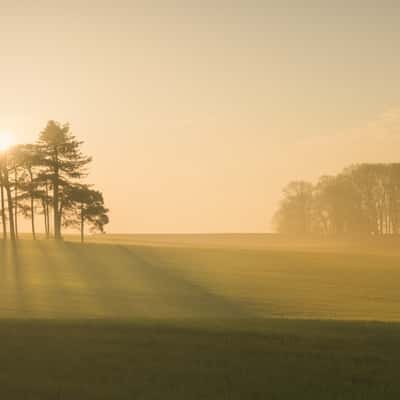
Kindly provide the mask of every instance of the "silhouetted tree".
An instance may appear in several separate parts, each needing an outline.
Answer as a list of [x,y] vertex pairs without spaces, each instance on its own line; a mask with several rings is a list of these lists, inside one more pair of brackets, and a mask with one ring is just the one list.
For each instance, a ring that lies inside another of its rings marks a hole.
[[91,189],[88,185],[75,185],[70,187],[66,193],[65,204],[65,210],[64,225],[68,226],[79,225],[82,243],[84,242],[85,224],[88,223],[92,231],[104,232],[104,226],[109,223],[108,212],[109,211],[104,205],[104,199],[102,193],[99,191]]
[[[15,242],[16,237],[15,232],[13,208],[12,186],[9,177],[9,168],[10,170],[8,159],[8,155],[5,151],[1,156],[0,168],[1,172],[2,192],[5,191],[7,199],[8,217],[10,239]],[[2,204],[2,208],[4,211],[4,204]]]
[[2,165],[3,161],[2,159],[2,155],[0,153],[0,199],[1,205],[0,203],[1,209],[1,215],[2,225],[3,235],[3,239],[7,239],[7,229],[6,216],[5,201],[4,186],[3,169]]
[[[108,222],[107,210],[104,206],[104,200],[101,193],[80,182],[86,175],[86,168],[92,159],[84,155],[81,151],[82,142],[77,140],[71,132],[68,124],[63,125],[54,121],[50,121],[40,135],[36,144],[17,145],[10,149],[0,153],[0,198],[1,216],[0,220],[3,228],[3,238],[8,239],[7,224],[9,228],[9,238],[15,240],[18,236],[18,216],[30,218],[33,238],[36,239],[35,213],[40,212],[44,215],[44,230],[48,239],[53,228],[55,239],[61,239],[61,227],[75,225],[80,226],[82,242],[84,238],[85,223],[89,224],[91,229],[101,231]],[[51,211],[53,219],[53,227],[50,221]]]
[[[284,197],[276,214],[275,219],[279,231],[294,232],[315,232],[331,234],[356,233],[379,235],[400,233],[400,163],[390,164],[364,164],[354,165],[344,169],[341,173],[335,176],[322,176],[315,186],[297,182],[292,183],[284,190]],[[311,221],[305,225],[305,215]],[[306,212],[311,207],[311,211]]]
[[85,168],[92,159],[83,155],[80,149],[83,142],[77,140],[72,134],[68,124],[62,125],[54,121],[49,121],[46,127],[41,133],[37,144],[40,156],[40,164],[44,170],[42,174],[50,183],[52,191],[52,204],[54,224],[53,225],[55,239],[61,239],[61,232],[62,218],[64,203],[64,194],[67,189],[77,181],[85,176],[86,172]]
[[[39,199],[41,194],[40,186],[41,182],[37,178],[35,171],[38,167],[40,158],[37,147],[35,144],[17,145],[13,150],[15,159],[20,172],[19,177],[16,183],[16,186],[19,190],[19,195],[15,197],[16,201],[15,203],[18,204],[19,209],[25,217],[29,217],[31,220],[31,226],[33,238],[36,239],[35,218],[35,201]],[[14,192],[17,193],[17,188]]]
[[295,181],[288,184],[283,191],[284,196],[279,209],[275,216],[275,221],[280,232],[291,233],[307,233],[311,232],[312,220],[313,185],[311,183],[303,181]]

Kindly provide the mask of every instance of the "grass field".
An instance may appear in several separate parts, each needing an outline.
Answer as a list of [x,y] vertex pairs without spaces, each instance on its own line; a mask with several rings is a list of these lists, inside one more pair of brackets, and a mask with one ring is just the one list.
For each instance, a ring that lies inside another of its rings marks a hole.
[[0,372],[0,394],[7,399],[288,399],[296,398],[351,399],[400,398],[400,385],[396,376],[400,358],[400,243],[395,240],[296,240],[269,235],[110,235],[90,238],[87,244],[79,245],[72,237],[64,243],[22,240],[14,247],[0,242],[0,354],[4,367]]

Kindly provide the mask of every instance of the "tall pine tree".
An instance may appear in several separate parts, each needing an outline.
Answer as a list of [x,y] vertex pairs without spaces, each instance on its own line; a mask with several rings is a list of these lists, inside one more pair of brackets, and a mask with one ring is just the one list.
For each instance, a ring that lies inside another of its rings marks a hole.
[[37,144],[40,156],[40,164],[43,168],[42,177],[45,175],[51,186],[52,194],[52,201],[54,224],[54,237],[58,240],[62,239],[61,226],[65,195],[71,186],[75,184],[86,175],[86,165],[91,162],[91,157],[84,156],[80,149],[83,142],[77,140],[70,130],[69,124],[62,125],[54,121],[49,121],[45,129],[41,132]]

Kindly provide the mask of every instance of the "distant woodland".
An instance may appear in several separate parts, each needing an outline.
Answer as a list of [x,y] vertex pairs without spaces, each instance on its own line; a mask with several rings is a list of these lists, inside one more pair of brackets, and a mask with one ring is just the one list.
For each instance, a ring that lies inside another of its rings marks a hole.
[[109,222],[108,211],[105,207],[102,193],[83,181],[88,175],[88,166],[92,159],[81,152],[82,143],[72,133],[68,124],[63,125],[54,121],[49,121],[46,127],[40,134],[36,143],[17,145],[0,153],[0,209],[1,213],[0,220],[2,227],[3,238],[15,241],[19,236],[19,218],[29,219],[33,238],[37,238],[37,217],[42,219],[41,225],[46,238],[52,237],[58,240],[62,240],[62,227],[79,229],[83,242],[86,225],[93,230],[102,232],[105,225]]
[[317,233],[326,234],[350,234],[391,235],[400,233],[400,164],[396,163],[389,164],[362,164],[350,166],[337,175],[333,176],[322,176],[316,184],[304,181],[294,181],[289,183],[283,191],[283,198],[274,217],[275,226],[279,232],[295,234]]

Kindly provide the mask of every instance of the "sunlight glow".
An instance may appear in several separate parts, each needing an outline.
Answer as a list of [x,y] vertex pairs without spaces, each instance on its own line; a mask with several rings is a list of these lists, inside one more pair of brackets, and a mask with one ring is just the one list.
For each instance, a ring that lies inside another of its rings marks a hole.
[[15,141],[13,136],[12,134],[8,132],[3,132],[5,133],[0,133],[0,152],[5,151],[14,145]]

